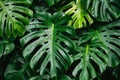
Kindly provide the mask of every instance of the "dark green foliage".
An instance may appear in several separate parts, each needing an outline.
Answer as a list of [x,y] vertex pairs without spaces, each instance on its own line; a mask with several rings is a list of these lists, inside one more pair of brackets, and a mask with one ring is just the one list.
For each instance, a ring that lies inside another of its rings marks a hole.
[[117,66],[119,64],[120,58],[119,50],[120,44],[119,45],[120,40],[119,39],[120,35],[120,31],[118,29],[118,25],[120,25],[118,22],[120,22],[120,20],[119,20],[112,22],[102,26],[98,26],[96,29],[92,29],[90,28],[85,32],[81,33],[81,35],[79,35],[84,37],[80,37],[79,41],[77,42],[78,48],[77,47],[78,54],[74,56],[75,61],[76,60],[79,60],[80,61],[78,65],[77,65],[73,71],[73,75],[75,75],[76,76],[81,69],[83,71],[80,74],[80,79],[85,80],[89,80],[89,77],[93,77],[92,78],[96,77],[97,70],[94,69],[94,65],[92,65],[93,61],[96,65],[98,65],[99,70],[101,73],[105,70],[107,65],[111,67]]
[[55,4],[61,0],[43,0],[48,4],[46,5],[51,6]]
[[116,78],[116,80],[119,80],[120,78],[120,64],[113,70],[113,74]]
[[11,42],[6,41],[2,40],[4,41],[0,41],[0,58],[4,55],[6,55],[10,53],[14,48],[14,44]]
[[29,65],[23,58],[19,56],[15,56],[15,57],[12,58],[14,59],[10,59],[10,61],[8,65],[7,66],[6,70],[4,74],[5,80],[14,80],[12,79],[19,80],[28,80],[33,74],[32,75],[33,72],[31,68],[30,69]]
[[119,0],[0,0],[0,80],[102,80],[106,79],[113,80],[119,80],[120,78],[120,38],[120,9]]

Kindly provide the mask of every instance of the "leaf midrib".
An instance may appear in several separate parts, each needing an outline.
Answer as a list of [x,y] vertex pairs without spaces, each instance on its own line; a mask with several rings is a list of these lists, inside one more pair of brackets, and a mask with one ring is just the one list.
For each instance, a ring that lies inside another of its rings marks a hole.
[[52,77],[56,76],[55,71],[54,73],[55,69],[55,64],[53,63],[55,63],[54,59],[55,61],[54,57],[55,59],[54,55],[55,57],[54,52],[54,46],[55,42],[54,44],[55,40],[55,30],[54,26],[55,28],[54,22],[51,27],[51,44],[50,48],[51,46],[50,50],[50,54],[51,60],[50,58],[51,64],[51,70],[50,70],[52,74],[51,75]]

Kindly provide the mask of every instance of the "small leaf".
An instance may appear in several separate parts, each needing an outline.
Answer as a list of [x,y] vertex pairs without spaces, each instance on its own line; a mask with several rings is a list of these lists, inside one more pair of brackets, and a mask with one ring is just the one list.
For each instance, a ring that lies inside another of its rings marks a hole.
[[6,41],[0,41],[0,57],[4,55],[6,55],[13,51],[14,47],[15,47],[13,43]]

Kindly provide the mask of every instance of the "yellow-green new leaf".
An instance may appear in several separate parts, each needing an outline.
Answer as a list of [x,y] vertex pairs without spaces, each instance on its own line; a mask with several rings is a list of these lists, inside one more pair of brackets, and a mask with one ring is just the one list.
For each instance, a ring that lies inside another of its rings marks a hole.
[[93,22],[93,20],[85,8],[86,4],[84,1],[85,0],[75,0],[77,1],[73,1],[63,7],[62,10],[65,11],[66,14],[70,15],[72,19],[69,21],[69,25],[71,25],[75,28],[79,28],[86,27],[88,25],[92,24]]

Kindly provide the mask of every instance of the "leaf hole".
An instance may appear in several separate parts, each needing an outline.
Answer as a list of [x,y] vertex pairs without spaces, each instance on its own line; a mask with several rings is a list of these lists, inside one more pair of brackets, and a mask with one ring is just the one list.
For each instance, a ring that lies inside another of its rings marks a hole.
[[40,37],[36,37],[28,41],[25,45],[25,47],[36,40],[40,39],[38,38]]
[[47,37],[49,35],[45,34],[44,33],[43,37]]
[[2,10],[4,9],[0,9],[0,13]]
[[46,48],[46,51],[50,50],[48,49],[50,48]]
[[64,47],[67,47],[67,45],[62,41],[59,42],[60,44],[61,45]]
[[47,44],[48,42],[49,41],[45,41],[44,44]]

